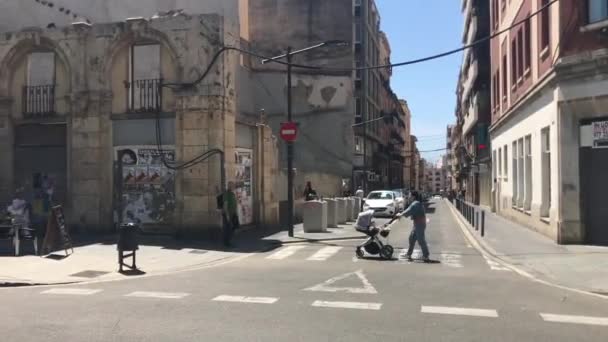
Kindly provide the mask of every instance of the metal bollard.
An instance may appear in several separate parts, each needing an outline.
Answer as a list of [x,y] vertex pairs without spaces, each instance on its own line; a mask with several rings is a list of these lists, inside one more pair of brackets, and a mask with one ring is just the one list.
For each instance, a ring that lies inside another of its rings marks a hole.
[[481,214],[481,236],[484,237],[485,233],[485,211],[482,211]]

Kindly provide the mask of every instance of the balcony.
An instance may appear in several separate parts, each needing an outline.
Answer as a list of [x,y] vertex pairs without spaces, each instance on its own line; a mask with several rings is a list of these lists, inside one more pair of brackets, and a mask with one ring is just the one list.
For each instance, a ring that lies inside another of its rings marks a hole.
[[136,80],[132,83],[125,81],[125,87],[129,95],[127,112],[132,113],[155,113],[161,111],[162,105],[162,93],[160,86],[162,83],[162,79],[142,79],[140,80]]
[[29,118],[46,117],[54,115],[56,113],[55,102],[55,92],[56,88],[54,84],[52,85],[24,86],[22,94],[22,109],[24,118]]

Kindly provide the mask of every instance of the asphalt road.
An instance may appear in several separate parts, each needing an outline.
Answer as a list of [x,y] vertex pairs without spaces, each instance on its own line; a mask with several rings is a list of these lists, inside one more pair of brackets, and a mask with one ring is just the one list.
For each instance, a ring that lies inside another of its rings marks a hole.
[[[356,241],[292,245],[238,259],[231,263],[205,269],[163,276],[87,285],[0,289],[0,333],[4,341],[332,341],[607,341],[608,335],[608,301],[571,292],[532,282],[497,264],[489,262],[466,242],[446,204],[438,201],[431,205],[430,222],[427,232],[432,258],[441,262],[436,264],[409,263],[398,257],[392,261],[353,258]],[[394,225],[390,240],[399,252],[406,247],[410,222],[404,220]]]

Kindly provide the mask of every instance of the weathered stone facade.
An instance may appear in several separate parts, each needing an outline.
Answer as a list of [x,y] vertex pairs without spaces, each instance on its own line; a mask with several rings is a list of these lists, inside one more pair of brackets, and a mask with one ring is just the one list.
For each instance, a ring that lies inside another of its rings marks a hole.
[[[134,71],[138,64],[133,47],[141,45],[159,45],[160,70],[156,71],[163,83],[189,83],[199,77],[230,32],[226,32],[222,17],[218,15],[179,15],[148,20],[135,19],[124,22],[94,25],[74,24],[68,27],[45,29],[31,29],[0,35],[0,165],[7,165],[0,172],[0,200],[7,200],[15,187],[29,184],[20,184],[13,146],[24,126],[44,127],[51,124],[65,126],[65,155],[67,166],[65,173],[65,211],[70,224],[83,227],[88,230],[110,231],[116,219],[116,177],[113,167],[116,158],[116,149],[122,146],[140,145],[157,148],[155,126],[157,115],[162,123],[163,144],[172,146],[177,164],[190,160],[205,151],[216,148],[223,150],[226,157],[225,169],[229,180],[235,173],[235,124],[237,92],[235,82],[239,56],[233,53],[222,53],[207,77],[195,87],[173,89],[161,88],[157,110],[133,110],[133,103],[141,100],[143,89],[137,95],[128,87],[135,87]],[[220,157],[216,156],[174,175],[175,210],[171,220],[163,223],[167,228],[189,231],[218,226],[220,222],[215,197],[221,189]],[[22,90],[27,84],[31,68],[28,57],[35,52],[52,52],[54,56],[54,110],[52,115],[24,117]],[[269,137],[269,130],[259,128],[263,136],[257,149],[270,155],[277,146]],[[268,155],[258,177],[276,172],[276,156]],[[263,198],[273,198],[272,189],[263,188]],[[271,213],[265,213],[266,222],[276,222]],[[156,84],[146,83],[156,98]],[[274,208],[269,201],[265,208]]]

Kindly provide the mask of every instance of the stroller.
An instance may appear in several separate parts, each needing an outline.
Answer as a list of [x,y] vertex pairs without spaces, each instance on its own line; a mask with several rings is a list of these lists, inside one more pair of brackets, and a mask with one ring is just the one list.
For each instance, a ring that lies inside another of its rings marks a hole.
[[[385,260],[392,260],[394,249],[388,242],[388,237],[390,233],[390,228],[387,227],[397,219],[395,217],[381,228],[377,228],[373,220],[374,210],[369,210],[359,214],[356,222],[355,229],[359,232],[366,234],[369,238],[363,243],[356,247],[356,256],[359,258],[363,258],[366,252],[371,255],[378,255]],[[380,237],[384,238],[386,242],[382,242]]]

